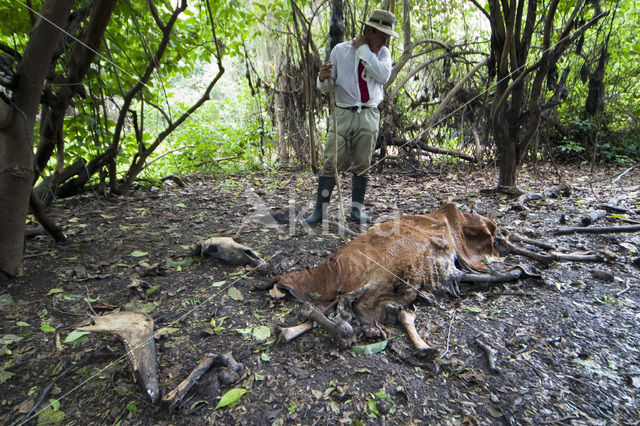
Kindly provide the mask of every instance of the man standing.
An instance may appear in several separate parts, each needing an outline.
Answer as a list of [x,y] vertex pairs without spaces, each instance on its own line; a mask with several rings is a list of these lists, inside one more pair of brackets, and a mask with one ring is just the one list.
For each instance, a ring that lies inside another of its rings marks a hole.
[[374,10],[367,22],[363,22],[364,26],[363,34],[353,40],[336,45],[330,53],[330,62],[321,66],[317,81],[317,87],[326,93],[329,89],[329,77],[333,82],[335,91],[337,134],[337,151],[333,120],[329,120],[329,125],[322,166],[319,177],[316,204],[312,215],[304,220],[309,224],[319,223],[325,218],[327,206],[335,183],[334,168],[337,164],[338,172],[345,170],[352,172],[352,204],[350,218],[360,223],[370,222],[371,218],[364,213],[364,201],[372,155],[377,140],[380,114],[377,107],[383,98],[383,86],[390,78],[392,63],[391,56],[387,46],[390,36],[399,37],[393,29],[394,15],[386,10]]

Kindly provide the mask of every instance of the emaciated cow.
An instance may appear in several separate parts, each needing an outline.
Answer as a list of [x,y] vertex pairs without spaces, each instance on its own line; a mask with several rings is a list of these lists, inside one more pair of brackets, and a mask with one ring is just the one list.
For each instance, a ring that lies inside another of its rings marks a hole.
[[333,320],[322,318],[322,313],[306,304],[302,310],[303,316],[314,320],[322,325],[339,330],[332,333],[340,345],[347,346],[353,343],[353,332],[350,337],[344,323],[357,318],[367,336],[380,335],[379,323],[398,318],[405,325],[412,341],[420,350],[426,347],[415,331],[412,314],[401,309],[413,302],[419,294],[429,299],[439,292],[445,292],[458,296],[460,278],[466,272],[487,272],[487,266],[483,261],[488,257],[495,255],[494,243],[497,227],[494,221],[479,215],[462,212],[453,204],[445,204],[433,213],[420,215],[406,215],[374,226],[313,268],[276,276],[273,281],[277,287],[288,290],[297,299],[327,305],[336,300],[338,317]]

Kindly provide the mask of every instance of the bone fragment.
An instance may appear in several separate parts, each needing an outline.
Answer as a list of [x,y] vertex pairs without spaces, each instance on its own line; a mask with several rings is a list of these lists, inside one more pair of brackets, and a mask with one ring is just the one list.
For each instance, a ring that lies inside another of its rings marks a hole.
[[221,371],[218,377],[221,382],[226,385],[237,382],[240,378],[240,375],[245,367],[242,363],[238,363],[234,358],[231,352],[226,353],[218,357],[218,362],[227,367],[222,371]]
[[303,320],[311,319],[327,330],[337,341],[341,347],[350,347],[354,342],[354,333],[353,329],[349,323],[341,319],[332,320],[325,316],[323,312],[318,309],[308,302],[305,302],[300,309],[300,315]]
[[315,328],[316,327],[316,323],[312,321],[307,321],[303,323],[295,326],[287,327],[278,327],[279,334],[286,342],[290,342],[290,341]]
[[161,403],[167,407],[169,411],[174,411],[177,405],[191,388],[210,367],[211,367],[218,356],[213,354],[206,354],[204,357],[189,375],[186,379],[181,382],[176,388],[162,398]]
[[404,327],[408,335],[410,340],[416,349],[420,352],[426,352],[432,350],[422,338],[417,331],[415,325],[415,320],[416,316],[414,312],[408,311],[404,309],[398,312],[398,318],[401,323]]
[[240,379],[240,373],[244,370],[244,365],[236,361],[230,351],[222,355],[210,354],[206,354],[203,358],[185,380],[184,380],[173,390],[162,398],[161,402],[170,412],[175,410],[179,402],[181,402],[187,393],[208,370],[213,366],[224,366],[225,368],[219,373],[218,378],[222,384],[228,385],[237,381]]
[[147,313],[128,312],[115,312],[102,316],[91,316],[92,325],[81,327],[77,330],[95,332],[107,332],[115,334],[124,341],[130,364],[137,379],[141,381],[153,404],[160,396],[157,374],[157,369],[154,338],[154,321]]

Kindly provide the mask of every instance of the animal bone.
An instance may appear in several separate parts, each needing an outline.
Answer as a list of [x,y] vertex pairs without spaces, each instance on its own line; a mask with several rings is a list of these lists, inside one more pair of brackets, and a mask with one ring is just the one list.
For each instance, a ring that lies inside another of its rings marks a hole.
[[317,324],[313,321],[308,321],[301,324],[295,326],[287,327],[278,327],[279,334],[283,337],[286,342],[288,342],[315,328]]
[[191,388],[210,367],[211,367],[218,356],[213,354],[206,354],[204,357],[189,375],[186,379],[181,382],[176,388],[162,398],[161,403],[167,407],[169,411],[174,411],[177,405]]
[[415,320],[416,316],[414,312],[408,311],[403,309],[399,311],[397,315],[399,320],[404,327],[408,335],[410,340],[418,352],[422,354],[432,354],[436,351],[428,345],[422,338],[417,331],[415,325]]
[[107,332],[115,334],[124,341],[130,364],[138,380],[142,382],[153,404],[160,396],[158,381],[154,337],[153,333],[154,327],[153,319],[147,314],[136,312],[114,312],[103,316],[91,316],[92,325],[79,327],[77,330],[95,332]]
[[205,258],[214,258],[231,265],[251,265],[258,268],[264,268],[267,264],[255,251],[248,247],[240,244],[228,237],[215,237],[199,241],[190,247],[193,255]]
[[197,382],[206,371],[214,365],[219,366],[221,365],[225,367],[218,375],[218,379],[224,384],[230,384],[239,380],[239,375],[244,368],[243,364],[237,362],[230,351],[222,355],[207,354],[198,364],[185,380],[184,380],[173,390],[162,398],[161,403],[167,407],[169,411],[174,411],[177,405],[184,397],[187,393]]
[[300,309],[300,317],[304,320],[311,319],[327,330],[337,341],[341,347],[350,347],[354,342],[354,333],[353,329],[349,323],[341,319],[332,320],[325,316],[323,312],[318,309],[308,302],[305,302]]
[[234,358],[231,352],[226,353],[218,356],[218,360],[217,361],[226,367],[218,376],[221,382],[226,385],[237,382],[240,378],[240,374],[243,370],[245,366],[241,363],[238,363]]

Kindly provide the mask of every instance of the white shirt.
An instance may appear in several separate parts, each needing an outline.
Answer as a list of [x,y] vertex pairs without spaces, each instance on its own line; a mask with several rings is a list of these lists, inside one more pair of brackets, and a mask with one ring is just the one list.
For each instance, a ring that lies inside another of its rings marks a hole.
[[[357,49],[353,49],[353,40],[336,45],[331,51],[330,60],[333,64],[331,77],[334,83],[336,106],[341,107],[348,107],[359,106],[376,107],[383,99],[383,85],[390,79],[392,64],[391,56],[387,47],[383,46],[377,54],[373,53],[366,42]],[[358,82],[357,69],[361,59],[365,69],[364,74],[370,97],[369,102],[361,103],[361,96]],[[328,93],[329,87],[328,79],[322,82],[317,77],[317,88]]]

